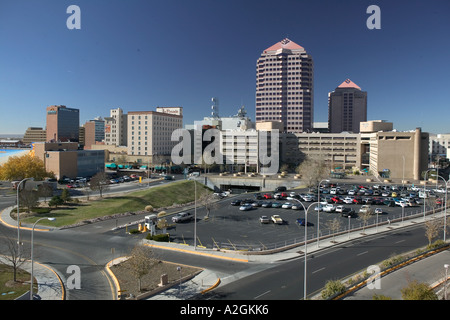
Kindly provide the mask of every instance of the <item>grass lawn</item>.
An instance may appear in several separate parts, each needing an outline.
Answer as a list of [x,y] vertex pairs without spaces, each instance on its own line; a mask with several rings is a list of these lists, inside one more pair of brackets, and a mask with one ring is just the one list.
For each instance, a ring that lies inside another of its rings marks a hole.
[[17,271],[17,282],[13,282],[13,267],[2,264],[0,264],[0,300],[13,300],[17,298],[27,292],[30,288],[30,279],[31,275],[27,272],[19,268]]
[[[27,223],[34,223],[38,218],[45,217],[53,217],[58,218],[54,221],[41,220],[39,224],[58,227],[69,225],[85,220],[121,213],[137,211],[143,211],[147,205],[152,205],[155,209],[165,207],[171,206],[175,204],[184,204],[194,201],[194,181],[184,180],[140,191],[133,192],[122,196],[106,197],[102,199],[88,201],[76,204],[72,204],[55,209],[52,209],[50,213],[32,215],[23,219]],[[206,193],[213,192],[201,184],[197,183],[197,198]]]

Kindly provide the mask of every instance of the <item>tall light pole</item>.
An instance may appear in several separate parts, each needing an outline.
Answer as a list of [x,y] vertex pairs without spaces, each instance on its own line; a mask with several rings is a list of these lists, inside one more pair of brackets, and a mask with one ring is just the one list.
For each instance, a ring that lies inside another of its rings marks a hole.
[[446,221],[447,201],[448,186],[448,182],[450,182],[450,179],[449,181],[445,180],[442,176],[436,174],[437,181],[439,177],[440,178],[445,182],[445,199],[444,216],[444,234],[443,239],[445,243],[446,240]]
[[[319,244],[320,236],[319,231],[320,233],[319,227],[320,209],[319,207],[317,219],[317,248],[319,248]],[[320,207],[320,188],[322,182],[324,181],[329,182],[329,180],[328,179],[324,179],[320,181],[318,185],[318,201]]]
[[34,233],[34,229],[36,225],[40,220],[47,219],[50,221],[54,221],[56,219],[54,218],[45,217],[37,220],[33,225],[31,235],[31,268],[30,293],[30,300],[33,300],[33,278],[34,280],[33,271],[34,271],[33,264],[33,249]]
[[426,205],[427,194],[426,192],[427,176],[429,171],[434,169],[429,169],[425,172],[424,179],[424,189],[423,194],[424,198],[423,205],[423,214],[424,220],[425,222]]
[[447,286],[448,272],[449,264],[444,264],[445,271],[445,275],[444,290],[444,300],[447,300]]
[[[309,208],[316,202],[315,202],[311,203],[307,209],[302,202],[297,199],[293,199],[296,201],[300,204],[301,204],[304,210],[305,214],[305,227],[304,246],[304,300],[308,299],[307,298],[307,232],[308,222],[307,217]],[[318,202],[317,201],[318,205],[320,205],[320,202]]]
[[17,233],[18,231],[17,236],[18,249],[17,254],[19,258],[20,256],[20,223],[19,206],[19,194],[20,186],[23,182],[25,185],[25,181],[29,180],[33,182],[34,178],[26,178],[22,180],[21,180],[17,186]]

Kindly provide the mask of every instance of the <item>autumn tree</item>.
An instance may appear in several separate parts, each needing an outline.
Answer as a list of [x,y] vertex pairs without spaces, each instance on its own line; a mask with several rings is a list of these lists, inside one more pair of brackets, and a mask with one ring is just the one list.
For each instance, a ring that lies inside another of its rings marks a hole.
[[26,178],[33,178],[36,180],[42,180],[47,177],[54,178],[54,173],[45,171],[44,162],[38,158],[28,154],[21,156],[13,156],[9,158],[7,162],[0,166],[0,180],[6,180],[10,181],[17,180],[22,180]]

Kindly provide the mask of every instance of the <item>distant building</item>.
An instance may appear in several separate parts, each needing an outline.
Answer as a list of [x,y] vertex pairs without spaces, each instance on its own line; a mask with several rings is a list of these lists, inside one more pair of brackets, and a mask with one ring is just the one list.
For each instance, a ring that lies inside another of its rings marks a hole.
[[23,144],[28,145],[29,145],[34,142],[45,142],[46,140],[46,130],[42,128],[38,127],[29,127],[26,131],[23,138]]
[[66,106],[60,105],[58,106],[55,105],[47,107],[46,128],[46,141],[51,142],[79,142],[79,109],[67,108]]
[[329,117],[328,122],[329,132],[332,133],[348,132],[359,133],[361,122],[367,121],[367,92],[362,91],[361,88],[348,78],[332,92],[329,93]]
[[45,169],[49,172],[53,172],[58,179],[65,177],[71,178],[92,176],[99,172],[104,171],[105,165],[105,152],[102,150],[78,150],[78,142],[59,142],[53,143],[43,142],[35,143],[34,155],[43,161]]
[[104,141],[106,145],[125,146],[127,145],[127,114],[124,114],[122,108],[110,109],[110,116],[104,118],[105,122],[104,129]]
[[101,117],[93,119],[87,122],[83,125],[85,129],[84,145],[84,149],[88,150],[92,149],[92,145],[99,143],[100,143],[104,140],[105,134],[105,122]]
[[304,132],[310,132],[312,128],[314,113],[313,72],[313,59],[301,46],[288,39],[285,39],[264,50],[257,61],[256,72],[256,122],[275,121],[284,123],[284,131],[289,133]]

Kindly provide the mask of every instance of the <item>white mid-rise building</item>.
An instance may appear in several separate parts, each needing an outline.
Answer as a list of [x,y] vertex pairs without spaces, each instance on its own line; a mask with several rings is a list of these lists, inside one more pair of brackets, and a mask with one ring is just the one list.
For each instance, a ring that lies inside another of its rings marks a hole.
[[127,149],[128,155],[159,156],[166,156],[171,154],[172,148],[178,143],[175,141],[171,141],[171,137],[174,130],[182,128],[182,123],[183,119],[182,115],[173,114],[164,112],[146,111],[134,111],[132,112],[128,112],[127,125]]

